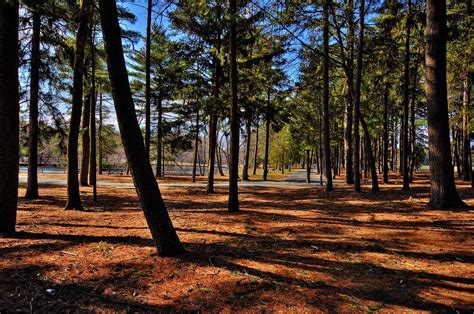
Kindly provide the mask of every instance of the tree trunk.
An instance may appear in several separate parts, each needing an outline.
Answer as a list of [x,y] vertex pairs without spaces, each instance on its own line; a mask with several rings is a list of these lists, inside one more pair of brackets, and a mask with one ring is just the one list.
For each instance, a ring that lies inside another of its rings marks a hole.
[[78,175],[78,139],[80,130],[83,93],[83,81],[84,59],[85,46],[89,29],[89,18],[92,5],[92,0],[84,0],[81,7],[78,30],[76,34],[75,53],[73,80],[73,85],[72,106],[68,139],[67,164],[67,199],[66,210],[83,210],[80,198]]
[[403,176],[403,143],[404,131],[403,118],[403,114],[400,118],[400,124],[399,143],[399,155],[398,153],[399,161],[399,172],[400,176]]
[[364,133],[365,147],[367,164],[367,168],[370,168],[371,179],[372,183],[372,191],[377,193],[380,189],[379,188],[376,168],[375,161],[372,149],[370,136],[367,125],[364,118],[363,117],[359,111],[361,125],[362,125]]
[[230,86],[230,155],[229,182],[228,212],[235,212],[239,211],[238,190],[238,176],[239,154],[239,133],[240,129],[239,124],[239,113],[237,79],[237,56],[236,23],[237,9],[236,0],[230,0],[229,8],[230,22],[229,44]]
[[462,176],[464,181],[471,181],[471,169],[469,156],[470,152],[470,134],[469,127],[470,117],[469,113],[470,109],[470,73],[466,72],[464,75],[463,86],[463,119],[462,124],[463,122],[463,165],[462,169],[463,171]]
[[145,147],[148,157],[150,154],[151,132],[151,35],[152,13],[152,9],[153,7],[152,0],[148,0],[147,13],[146,36],[146,41],[145,72]]
[[429,207],[436,209],[459,208],[467,206],[460,198],[455,186],[453,171],[451,165],[447,95],[446,68],[446,42],[447,38],[446,15],[446,1],[427,0],[426,5],[426,28],[425,71],[426,93],[428,113],[429,164],[431,180],[431,191]]
[[90,153],[90,136],[89,131],[90,122],[91,100],[93,97],[91,94],[91,89],[88,94],[85,96],[84,101],[83,115],[82,126],[82,156],[80,174],[80,182],[81,186],[88,186],[88,176]]
[[254,177],[256,175],[257,167],[258,153],[259,135],[259,116],[257,113],[256,128],[256,132],[255,147],[254,154],[253,169],[253,173]]
[[163,178],[162,164],[163,154],[163,148],[162,150],[163,142],[163,108],[161,96],[158,97],[157,109],[158,113],[157,132],[157,158],[156,175],[155,173],[156,178]]
[[326,183],[325,190],[326,192],[334,190],[332,181],[331,168],[331,154],[330,139],[329,116],[329,0],[324,0],[323,5],[323,67],[323,131],[324,153],[325,169]]
[[409,126],[409,93],[410,53],[410,44],[411,4],[411,0],[408,0],[408,6],[406,26],[405,48],[404,69],[403,97],[403,158],[402,165],[403,185],[402,190],[410,190],[409,184],[410,180],[409,175],[408,161],[409,149],[408,124]]
[[388,175],[389,169],[388,163],[389,145],[389,132],[388,128],[389,118],[388,114],[389,106],[389,88],[387,84],[384,94],[384,111],[383,134],[383,183],[389,183]]
[[345,113],[345,119],[346,123],[344,133],[345,165],[345,178],[346,184],[354,184],[353,157],[352,128],[353,129],[353,80],[354,42],[353,0],[349,0],[347,9],[348,23],[348,35],[347,39],[349,47],[349,55],[347,67],[347,86],[348,84],[347,103]]
[[[215,52],[213,53],[212,60],[214,68],[213,71],[213,80],[212,93],[214,101],[214,108],[211,109],[209,125],[209,163],[206,194],[210,194],[215,193],[214,187],[215,167],[215,161],[217,150],[217,135],[218,113],[217,107],[220,95],[220,83],[222,71],[219,56],[221,49],[221,31],[217,30],[217,38],[215,42]],[[216,10],[220,20],[220,1],[216,1]]]
[[249,179],[249,175],[248,173],[250,156],[251,140],[251,118],[249,118],[248,120],[247,118],[246,129],[246,150],[244,158],[244,162],[242,176],[242,180],[244,181],[248,181]]
[[217,147],[216,152],[216,157],[218,169],[220,176],[225,176],[225,174],[223,170],[222,163],[222,158],[220,148],[221,147]]
[[98,170],[99,174],[103,174],[103,140],[102,136],[103,118],[103,110],[102,105],[103,107],[102,96],[102,92],[100,92],[99,95],[99,120],[98,133],[99,149],[98,160],[99,158],[98,165]]
[[266,119],[265,140],[265,150],[264,154],[263,171],[263,180],[266,181],[268,180],[268,170],[269,154],[269,150],[270,130],[270,121],[271,119],[270,108],[267,108]]
[[96,107],[97,103],[96,84],[96,75],[95,44],[95,29],[91,33],[90,45],[91,53],[91,93],[90,116],[90,128],[89,126],[90,134],[90,157],[89,182],[93,187],[93,201],[97,203],[97,183],[96,172],[97,168],[96,137]]
[[398,126],[398,121],[397,119],[395,123],[395,119],[394,118],[394,123],[395,127],[393,133],[393,153],[392,151],[393,157],[392,155],[393,161],[393,167],[392,171],[397,171],[398,157],[397,147],[398,145],[398,138],[397,134]]
[[39,91],[39,78],[40,56],[40,43],[41,21],[41,16],[36,7],[34,8],[33,15],[33,29],[31,45],[31,58],[30,81],[30,97],[29,114],[28,137],[28,175],[27,188],[25,198],[30,199],[35,199],[39,197],[38,188],[38,179],[37,175],[38,159],[38,136],[39,132],[38,125],[38,113]]
[[18,1],[1,1],[0,6],[0,122],[0,223],[0,233],[11,233],[15,232],[16,217],[17,211],[18,189],[19,153],[19,97],[18,74],[19,61],[18,54],[19,47],[18,42],[18,34],[19,16]]
[[123,145],[132,174],[135,187],[143,209],[145,217],[158,251],[159,255],[172,256],[185,252],[178,237],[168,214],[157,183],[154,177],[151,165],[147,156],[142,134],[138,124],[128,78],[121,40],[120,28],[118,20],[116,5],[115,1],[99,0],[100,13],[108,70],[117,117]]
[[310,150],[306,150],[306,183],[311,183],[311,165],[310,154]]
[[410,114],[411,122],[411,133],[410,131],[411,137],[410,141],[411,147],[411,154],[410,173],[409,177],[411,182],[413,182],[413,178],[414,176],[416,152],[415,153],[416,137],[416,127],[415,120],[416,122],[415,116],[416,112],[415,110],[417,93],[416,92],[417,79],[418,65],[418,61],[416,61],[414,66],[413,83],[411,105],[411,116]]
[[459,153],[458,149],[459,145],[458,146],[459,137],[459,133],[457,130],[457,126],[453,126],[452,130],[453,144],[453,172],[455,168],[458,174],[458,177],[461,177],[460,164]]
[[362,71],[363,52],[364,42],[364,28],[365,6],[365,0],[360,0],[359,34],[358,46],[357,49],[358,53],[357,62],[357,69],[355,85],[354,92],[355,97],[354,106],[354,151],[354,192],[361,192],[360,161],[360,140],[359,129],[360,107]]
[[192,175],[192,182],[195,183],[196,181],[197,163],[199,144],[199,108],[197,108],[196,115],[196,128],[194,154],[193,168]]

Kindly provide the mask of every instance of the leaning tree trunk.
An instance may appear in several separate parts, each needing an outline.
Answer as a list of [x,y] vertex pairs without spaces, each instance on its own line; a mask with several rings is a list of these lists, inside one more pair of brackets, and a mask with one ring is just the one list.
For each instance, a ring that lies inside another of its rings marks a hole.
[[429,207],[436,209],[459,208],[467,206],[460,198],[455,186],[450,150],[449,127],[447,97],[446,64],[446,42],[447,38],[446,15],[446,0],[427,0],[426,5],[426,28],[425,71],[426,93],[428,113],[429,166],[431,179],[431,190]]
[[40,56],[40,42],[41,20],[41,16],[36,7],[34,8],[33,15],[33,30],[31,44],[30,87],[29,123],[28,128],[28,175],[27,188],[25,198],[30,199],[35,199],[39,197],[38,188],[38,177],[37,173],[38,161],[38,134],[39,130],[38,125],[38,113],[39,91],[39,78]]
[[409,183],[410,182],[408,165],[409,145],[408,128],[409,122],[409,75],[410,71],[409,67],[410,63],[410,32],[411,6],[411,2],[412,1],[408,0],[408,6],[406,26],[405,48],[404,69],[403,97],[403,151],[402,160],[403,190],[410,190]]
[[19,97],[18,74],[19,61],[18,54],[18,29],[19,21],[18,1],[1,1],[0,6],[0,122],[0,221],[0,233],[10,233],[15,232],[18,194],[19,148]]
[[325,191],[333,191],[333,187],[331,171],[331,154],[330,139],[329,116],[329,0],[324,0],[323,7],[323,26],[324,24],[323,33],[323,134],[324,152],[325,170],[326,182]]
[[244,159],[242,178],[243,181],[248,181],[249,179],[249,162],[250,158],[251,138],[251,118],[249,118],[246,124],[246,149]]
[[78,139],[80,130],[81,118],[81,113],[83,97],[83,81],[84,59],[85,44],[87,39],[90,13],[92,6],[92,0],[83,0],[80,12],[79,24],[76,36],[73,81],[72,110],[71,109],[70,124],[68,138],[67,161],[67,199],[66,210],[82,210],[82,206],[80,198],[78,175]]
[[360,145],[359,122],[360,114],[359,116],[360,108],[361,89],[362,71],[363,51],[364,43],[364,28],[365,6],[365,0],[360,0],[359,34],[359,38],[357,50],[358,50],[357,65],[357,71],[354,92],[355,99],[354,102],[354,132],[353,136],[354,138],[353,142],[354,146],[354,192],[361,192],[360,153]]
[[115,1],[99,0],[101,24],[103,33],[108,70],[117,118],[123,144],[132,175],[135,187],[143,209],[145,217],[158,251],[160,255],[172,256],[185,252],[172,224],[153,173],[146,151],[141,131],[139,127],[129,83],[122,45],[116,5]]
[[225,176],[225,174],[223,170],[222,162],[221,149],[222,148],[218,147],[216,149],[216,157],[217,165],[220,176]]
[[469,125],[470,117],[469,113],[470,107],[470,73],[466,72],[464,75],[463,84],[463,122],[463,148],[462,152],[463,156],[463,165],[462,169],[463,171],[462,175],[464,181],[470,181],[471,179],[470,151],[470,136]]
[[239,152],[239,133],[240,129],[239,124],[239,108],[238,101],[237,78],[237,56],[236,21],[237,11],[236,0],[230,0],[229,8],[230,18],[229,50],[230,75],[230,134],[231,138],[230,143],[230,156],[229,179],[229,188],[228,211],[231,212],[235,212],[239,211],[238,190],[238,174]]
[[91,89],[85,97],[84,100],[82,127],[82,156],[80,172],[80,182],[81,186],[88,186],[88,176],[90,153],[90,133],[89,135],[90,120],[91,100],[93,97]]

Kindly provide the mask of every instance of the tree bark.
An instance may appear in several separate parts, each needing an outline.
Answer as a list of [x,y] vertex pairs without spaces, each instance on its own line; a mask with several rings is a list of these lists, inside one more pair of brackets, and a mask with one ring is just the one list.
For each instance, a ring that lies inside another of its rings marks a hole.
[[19,46],[18,39],[19,14],[18,1],[1,1],[0,6],[0,123],[0,222],[0,233],[11,233],[15,232],[16,217],[17,211],[18,189],[19,153],[19,96],[18,73],[19,62],[18,53]]
[[409,175],[408,161],[409,149],[408,124],[409,126],[409,84],[410,76],[409,78],[410,68],[410,40],[411,18],[411,0],[408,0],[408,6],[406,26],[405,49],[404,66],[403,103],[403,160],[402,165],[403,185],[402,190],[410,190],[409,184],[410,180]]
[[38,162],[38,136],[39,132],[38,123],[39,84],[40,52],[41,15],[38,11],[38,8],[33,8],[33,28],[31,46],[30,92],[29,116],[28,135],[28,173],[27,188],[25,198],[30,199],[35,199],[39,197],[38,188],[38,178],[37,174]]
[[347,40],[349,47],[349,55],[347,67],[347,83],[348,87],[347,98],[347,103],[345,113],[345,119],[346,123],[344,133],[345,165],[345,178],[346,184],[354,184],[353,157],[352,139],[353,119],[353,77],[354,43],[354,37],[353,0],[349,0],[348,3],[347,13],[348,19],[348,35]]
[[431,180],[431,191],[429,207],[436,209],[459,208],[466,207],[466,204],[460,198],[455,186],[450,150],[449,127],[447,97],[446,64],[446,42],[447,38],[446,15],[446,1],[427,0],[426,5],[426,29],[425,70],[426,93],[428,112],[429,165]]
[[213,72],[213,89],[212,91],[214,100],[214,104],[215,108],[212,109],[210,114],[209,129],[209,157],[208,178],[207,185],[206,194],[210,194],[215,193],[214,187],[215,167],[215,163],[217,143],[217,131],[218,115],[217,104],[220,94],[220,79],[221,73],[220,62],[218,58],[218,55],[220,51],[220,37],[216,43],[216,51],[213,55],[213,63],[214,67]]
[[470,151],[470,132],[469,128],[470,114],[469,116],[470,108],[470,73],[466,72],[464,75],[463,82],[463,135],[463,165],[462,169],[463,171],[462,176],[464,181],[470,181],[471,179]]
[[239,211],[238,190],[238,175],[239,153],[239,133],[240,129],[239,124],[239,113],[237,79],[237,56],[236,23],[237,9],[236,0],[230,0],[229,8],[230,22],[229,45],[230,81],[230,137],[230,155],[229,182],[228,212],[235,212]]
[[153,7],[152,0],[148,0],[147,13],[146,36],[146,43],[145,47],[146,51],[145,62],[145,147],[148,157],[150,154],[151,132],[151,41],[152,7]]
[[366,154],[367,168],[370,168],[371,179],[372,183],[372,192],[377,192],[381,189],[379,189],[375,160],[372,149],[370,136],[367,125],[364,118],[363,117],[359,111],[361,125],[362,125],[364,133],[365,147]]
[[416,110],[415,112],[417,94],[416,91],[418,67],[418,60],[417,60],[414,67],[412,91],[411,106],[411,112],[410,116],[411,130],[410,135],[411,133],[410,144],[411,158],[410,167],[410,175],[409,173],[410,182],[413,182],[415,166],[416,160],[415,161],[416,155],[415,147],[416,143],[416,123],[415,125],[416,117]]
[[263,180],[266,181],[268,180],[268,172],[269,152],[270,131],[270,125],[271,119],[270,108],[267,108],[266,119],[265,140],[264,163],[263,161]]
[[99,116],[98,137],[99,147],[98,160],[98,170],[99,174],[103,174],[103,140],[102,136],[103,118],[103,109],[102,92],[100,92],[99,95]]
[[91,33],[90,43],[91,55],[91,93],[90,116],[90,125],[89,129],[90,133],[90,142],[89,175],[89,182],[93,187],[93,201],[97,203],[97,179],[96,175],[97,167],[97,157],[96,128],[96,107],[97,103],[96,84],[96,78],[95,39],[95,29]]
[[178,237],[168,214],[157,183],[154,177],[151,165],[147,156],[142,134],[138,124],[128,78],[121,40],[120,29],[115,1],[99,0],[100,16],[103,33],[106,57],[113,98],[122,141],[131,171],[135,187],[143,209],[146,219],[159,254],[166,256],[173,256],[184,252],[184,249]]
[[306,150],[306,183],[311,183],[311,165],[310,154],[310,150]]
[[67,164],[67,203],[65,207],[66,210],[82,210],[83,208],[81,203],[78,176],[78,139],[80,130],[83,92],[83,81],[84,59],[85,46],[89,29],[89,18],[92,5],[92,0],[84,0],[81,6],[78,29],[76,34],[75,53],[73,80],[73,85],[72,106],[68,139]]
[[384,111],[383,134],[383,163],[382,161],[383,167],[383,183],[389,183],[388,175],[389,169],[388,163],[389,145],[389,132],[388,128],[389,118],[388,114],[389,106],[389,89],[388,84],[385,88],[384,95]]
[[197,163],[199,144],[199,108],[197,108],[196,115],[196,131],[195,136],[194,155],[193,165],[192,178],[192,182],[195,183],[196,181]]
[[88,94],[85,96],[84,101],[83,115],[82,126],[82,156],[80,172],[80,182],[81,186],[88,186],[88,176],[90,153],[90,133],[89,135],[91,103],[93,97],[91,94],[92,90],[89,90]]
[[244,158],[244,162],[242,176],[242,180],[244,181],[248,181],[249,179],[249,162],[250,158],[251,138],[251,118],[247,118],[246,129],[246,149]]
[[256,127],[256,131],[255,148],[254,152],[253,169],[253,175],[256,175],[257,167],[258,153],[259,135],[259,114],[257,114]]
[[354,104],[354,141],[353,139],[354,147],[354,192],[361,192],[361,184],[360,161],[360,138],[359,129],[360,107],[362,71],[363,52],[364,42],[364,28],[365,6],[365,0],[360,0],[359,34],[358,46],[357,49],[358,53],[357,62],[357,69],[355,85],[354,92],[355,97]]
[[329,114],[329,0],[324,0],[323,7],[323,69],[323,133],[324,151],[325,171],[326,181],[325,190],[326,192],[334,190],[332,181],[331,168],[331,149],[330,145]]
[[163,111],[162,100],[160,96],[158,97],[157,106],[158,115],[157,130],[157,161],[156,172],[155,174],[156,178],[163,178],[164,174],[164,171],[162,170],[163,150]]

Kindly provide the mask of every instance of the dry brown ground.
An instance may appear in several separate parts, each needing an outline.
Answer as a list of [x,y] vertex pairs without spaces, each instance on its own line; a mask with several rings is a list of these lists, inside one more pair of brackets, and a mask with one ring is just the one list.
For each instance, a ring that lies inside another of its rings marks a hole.
[[[100,202],[94,205],[90,200],[90,188],[83,188],[86,212],[64,211],[65,187],[50,187],[41,189],[42,199],[29,202],[21,200],[18,215],[18,234],[12,238],[0,238],[0,311],[62,312],[67,311],[198,311],[251,312],[274,311],[286,313],[301,312],[456,312],[472,312],[474,308],[474,211],[434,211],[426,208],[428,194],[427,177],[418,177],[410,192],[401,192],[399,183],[382,187],[381,193],[354,194],[349,188],[337,187],[337,191],[325,194],[320,187],[285,190],[261,188],[241,190],[241,214],[226,213],[226,189],[218,189],[217,195],[205,195],[202,188],[162,189],[175,226],[189,253],[177,258],[157,257],[133,189],[117,188],[101,189]],[[458,182],[459,190],[470,205],[474,206],[474,192],[466,185]]]

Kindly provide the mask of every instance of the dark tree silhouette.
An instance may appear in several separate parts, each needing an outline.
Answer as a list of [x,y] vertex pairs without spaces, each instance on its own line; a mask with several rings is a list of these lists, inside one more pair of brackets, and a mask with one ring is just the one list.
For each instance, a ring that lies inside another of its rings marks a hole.
[[365,0],[360,0],[359,34],[359,38],[357,48],[358,57],[357,58],[357,69],[354,90],[354,131],[353,135],[354,155],[354,192],[361,192],[360,162],[360,135],[359,131],[360,113],[361,86],[362,74],[362,65],[363,55],[362,55],[364,44],[364,27],[365,5]]
[[331,151],[329,129],[329,0],[324,0],[323,7],[323,79],[323,138],[324,152],[325,172],[326,180],[325,191],[333,191],[333,187],[331,171],[331,158],[330,153]]
[[89,17],[92,5],[92,0],[84,0],[79,15],[79,24],[76,36],[73,81],[72,110],[71,109],[70,125],[68,137],[67,160],[67,199],[66,210],[82,210],[82,206],[80,198],[78,175],[78,142],[81,120],[81,115],[83,96],[83,81],[84,59],[85,46],[87,38],[89,26]]
[[447,37],[446,14],[446,1],[427,0],[426,5],[426,33],[425,66],[426,93],[428,112],[429,165],[431,180],[431,191],[429,207],[436,209],[461,208],[467,206],[458,195],[455,185],[450,148],[446,72],[446,43]]
[[388,183],[389,181],[388,177],[389,167],[388,163],[389,147],[389,125],[388,127],[389,119],[389,89],[388,84],[385,88],[384,95],[384,107],[383,130],[383,183]]
[[10,233],[15,231],[18,193],[19,143],[19,97],[18,74],[19,59],[18,58],[18,29],[19,21],[18,1],[0,1],[0,149],[0,233]]
[[409,121],[409,89],[410,57],[410,50],[411,8],[411,1],[409,0],[408,1],[407,17],[406,26],[405,48],[404,67],[403,97],[403,122],[402,124],[403,128],[402,135],[403,133],[402,144],[402,158],[401,163],[403,179],[403,190],[410,190],[409,183],[409,167],[408,163],[409,147],[408,127]]
[[93,187],[93,199],[96,203],[97,199],[97,160],[96,125],[96,107],[97,103],[96,84],[96,58],[95,35],[95,30],[93,30],[90,37],[91,65],[91,94],[90,117],[90,125],[89,129],[90,133],[90,159],[89,182]]
[[239,153],[239,133],[240,129],[239,122],[239,114],[237,82],[237,61],[236,56],[237,52],[236,27],[236,19],[237,11],[236,0],[230,0],[229,6],[230,24],[229,45],[230,79],[230,154],[229,181],[229,189],[228,210],[231,212],[235,212],[239,211],[238,190],[238,175]]
[[183,253],[184,249],[177,235],[167,211],[149,161],[143,140],[143,136],[139,127],[132,96],[124,57],[116,5],[115,1],[99,0],[99,7],[101,23],[103,34],[107,64],[113,99],[123,145],[134,183],[145,217],[158,251],[159,255],[171,256]]

